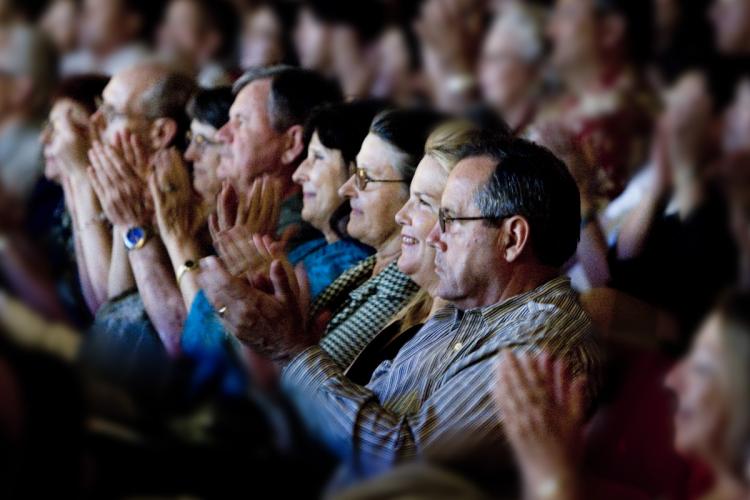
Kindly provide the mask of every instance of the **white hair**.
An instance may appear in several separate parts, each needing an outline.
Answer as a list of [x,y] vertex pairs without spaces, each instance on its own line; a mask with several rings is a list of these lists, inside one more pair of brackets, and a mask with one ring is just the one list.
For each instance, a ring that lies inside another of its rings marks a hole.
[[520,58],[529,63],[538,62],[543,57],[545,49],[544,34],[544,14],[540,9],[515,1],[504,5],[493,23],[492,31],[501,31],[504,35],[515,40],[514,46],[518,47]]

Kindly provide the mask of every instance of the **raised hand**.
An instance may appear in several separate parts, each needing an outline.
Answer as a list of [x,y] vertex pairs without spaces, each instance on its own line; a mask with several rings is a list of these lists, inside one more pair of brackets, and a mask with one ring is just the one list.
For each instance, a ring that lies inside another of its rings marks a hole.
[[254,182],[248,195],[240,196],[228,182],[224,184],[217,200],[217,211],[209,219],[209,227],[216,250],[232,274],[236,276],[251,271],[257,271],[265,262],[252,241],[252,236],[256,234],[273,236],[278,222],[281,200],[281,185],[278,179],[265,177]]
[[297,277],[290,264],[284,260],[273,260],[269,270],[265,290],[251,284],[248,280],[232,276],[217,257],[209,257],[201,260],[201,273],[198,281],[211,303],[220,315],[226,329],[256,353],[280,363],[286,363],[299,353],[319,340],[314,333],[308,330],[306,323],[304,281],[304,275]]
[[[526,484],[531,487],[552,482],[569,483],[575,480],[578,447],[584,414],[584,390],[585,382],[583,378],[572,379],[563,361],[553,359],[546,354],[539,355],[519,354],[506,350],[501,353],[497,366],[494,398],[506,435],[514,450]],[[558,484],[567,489],[569,484]]]
[[199,229],[200,220],[196,213],[197,201],[194,195],[190,178],[187,168],[179,152],[174,148],[156,152],[153,159],[153,171],[149,177],[149,188],[154,203],[157,223],[161,234],[166,237],[171,237],[178,240],[193,238]]
[[145,155],[135,136],[125,138],[119,136],[117,148],[97,141],[93,143],[88,155],[91,165],[88,170],[89,178],[102,206],[103,211],[112,224],[124,228],[149,225],[153,211],[151,198],[145,195],[147,187],[146,175],[147,171]]

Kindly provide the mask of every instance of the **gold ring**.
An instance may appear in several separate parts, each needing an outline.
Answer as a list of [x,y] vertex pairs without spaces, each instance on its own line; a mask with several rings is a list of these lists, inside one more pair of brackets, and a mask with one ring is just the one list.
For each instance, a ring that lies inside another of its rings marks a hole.
[[225,314],[227,310],[227,308],[226,306],[222,306],[217,310],[217,314],[221,317],[223,317]]

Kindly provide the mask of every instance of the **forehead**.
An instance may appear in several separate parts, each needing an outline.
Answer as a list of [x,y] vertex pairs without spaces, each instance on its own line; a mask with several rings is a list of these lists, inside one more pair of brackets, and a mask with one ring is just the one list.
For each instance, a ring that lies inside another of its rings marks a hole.
[[455,167],[449,176],[442,198],[442,206],[449,209],[465,208],[474,205],[474,194],[478,188],[486,183],[495,167],[496,161],[488,157],[471,157],[460,161]]
[[447,173],[437,160],[426,154],[420,162],[416,169],[414,177],[411,184],[411,191],[417,193],[421,193],[429,195],[439,199],[445,186],[448,177]]
[[211,125],[207,123],[193,119],[190,127],[192,132],[197,134],[201,134],[209,138],[213,137],[217,130]]
[[379,174],[385,171],[395,170],[392,166],[398,162],[400,154],[395,148],[375,134],[369,133],[364,140],[361,148],[357,156],[357,165],[365,169],[369,172]]

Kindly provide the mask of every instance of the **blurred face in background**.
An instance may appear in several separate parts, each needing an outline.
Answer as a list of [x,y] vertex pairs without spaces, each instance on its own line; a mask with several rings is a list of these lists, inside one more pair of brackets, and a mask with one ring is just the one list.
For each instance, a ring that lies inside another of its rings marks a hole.
[[59,183],[61,182],[62,162],[69,158],[71,154],[81,155],[76,159],[86,162],[86,151],[81,144],[82,132],[86,131],[89,121],[89,114],[86,108],[80,104],[70,99],[59,99],[53,106],[50,112],[47,125],[41,138],[45,160],[45,177],[50,180]]
[[[428,237],[431,231],[438,221],[438,211],[443,190],[447,181],[448,176],[445,169],[432,157],[426,154],[421,161],[417,168],[410,187],[410,198],[396,215],[396,221],[401,227],[401,254],[398,261],[399,269],[419,285],[424,288],[433,285],[436,279],[434,262],[435,258],[435,249],[428,244]],[[435,290],[427,290],[432,294]]]
[[556,4],[549,22],[547,31],[552,43],[552,62],[557,69],[562,72],[572,72],[579,68],[589,65],[591,61],[596,60],[596,20],[592,0],[557,0]]
[[377,68],[372,92],[374,96],[385,98],[394,98],[398,101],[409,97],[411,72],[411,60],[409,47],[403,31],[397,28],[388,28],[381,36],[377,46]]
[[264,6],[249,12],[243,20],[243,31],[241,37],[241,67],[244,69],[275,64],[281,62],[284,56],[282,25],[280,20],[272,9]]
[[722,337],[723,323],[721,317],[715,314],[709,317],[699,331],[689,355],[671,370],[666,379],[666,386],[676,395],[677,405],[674,418],[675,430],[675,447],[680,453],[701,458],[713,464],[722,459],[726,452],[725,447],[726,432],[730,422],[729,373],[726,365],[727,355]]
[[327,24],[319,20],[308,7],[303,7],[300,11],[294,33],[294,41],[296,50],[302,67],[316,70],[326,73],[330,71],[331,61],[331,29]]
[[[351,213],[347,229],[350,236],[378,250],[399,237],[400,229],[394,217],[409,197],[404,183],[393,182],[389,183],[369,182],[362,191],[355,186],[354,175],[339,190],[340,195],[350,199]],[[401,154],[395,148],[373,133],[367,135],[357,156],[357,166],[364,169],[369,178],[385,180],[397,180],[402,178],[393,166],[399,161]]]
[[738,54],[750,52],[750,3],[746,0],[713,0],[710,12],[710,16],[714,26],[716,44],[720,51],[729,54]]
[[493,25],[485,39],[480,60],[479,79],[483,97],[487,102],[500,111],[507,110],[524,97],[536,86],[537,72],[536,55],[529,53],[529,45],[518,32],[522,27],[514,27],[505,22],[498,20]]
[[205,203],[210,204],[214,203],[221,186],[221,182],[218,177],[218,171],[221,158],[220,154],[221,144],[216,137],[217,129],[207,123],[193,120],[190,128],[191,140],[184,157],[193,164],[193,188],[201,197]]
[[46,10],[40,22],[41,28],[49,37],[55,45],[59,54],[65,54],[74,50],[77,42],[78,18],[79,13],[75,0],[54,0]]
[[303,203],[302,218],[320,231],[329,229],[329,222],[334,212],[343,203],[343,197],[339,195],[338,190],[348,180],[348,168],[339,150],[327,148],[321,143],[317,131],[311,138],[306,159],[302,162],[293,175],[293,180],[302,187],[303,197]]
[[221,154],[231,157],[231,161],[222,159],[219,169],[219,178],[231,181],[238,190],[245,190],[250,188],[254,180],[264,174],[278,175],[284,143],[284,134],[273,128],[268,107],[268,101],[271,88],[271,78],[252,81],[238,93],[230,110],[230,120],[219,131],[217,136],[226,152]]
[[122,0],[84,0],[81,22],[80,42],[82,46],[96,53],[106,54],[133,40],[141,29],[142,21],[138,15],[125,9]]
[[708,147],[712,135],[710,131],[712,123],[713,100],[707,87],[707,83],[703,74],[699,72],[690,72],[680,78],[667,92],[665,96],[666,107],[661,118],[661,125],[667,134],[675,179],[681,176],[695,173],[689,168],[703,168],[703,156]]
[[739,82],[735,93],[735,97],[724,118],[722,141],[723,151],[727,154],[750,153],[750,78],[745,78]]
[[194,65],[198,65],[211,57],[218,48],[219,41],[217,35],[208,31],[201,17],[201,11],[197,4],[191,0],[173,0],[168,7],[158,33],[158,48],[160,53],[172,58],[178,62],[189,61]]

